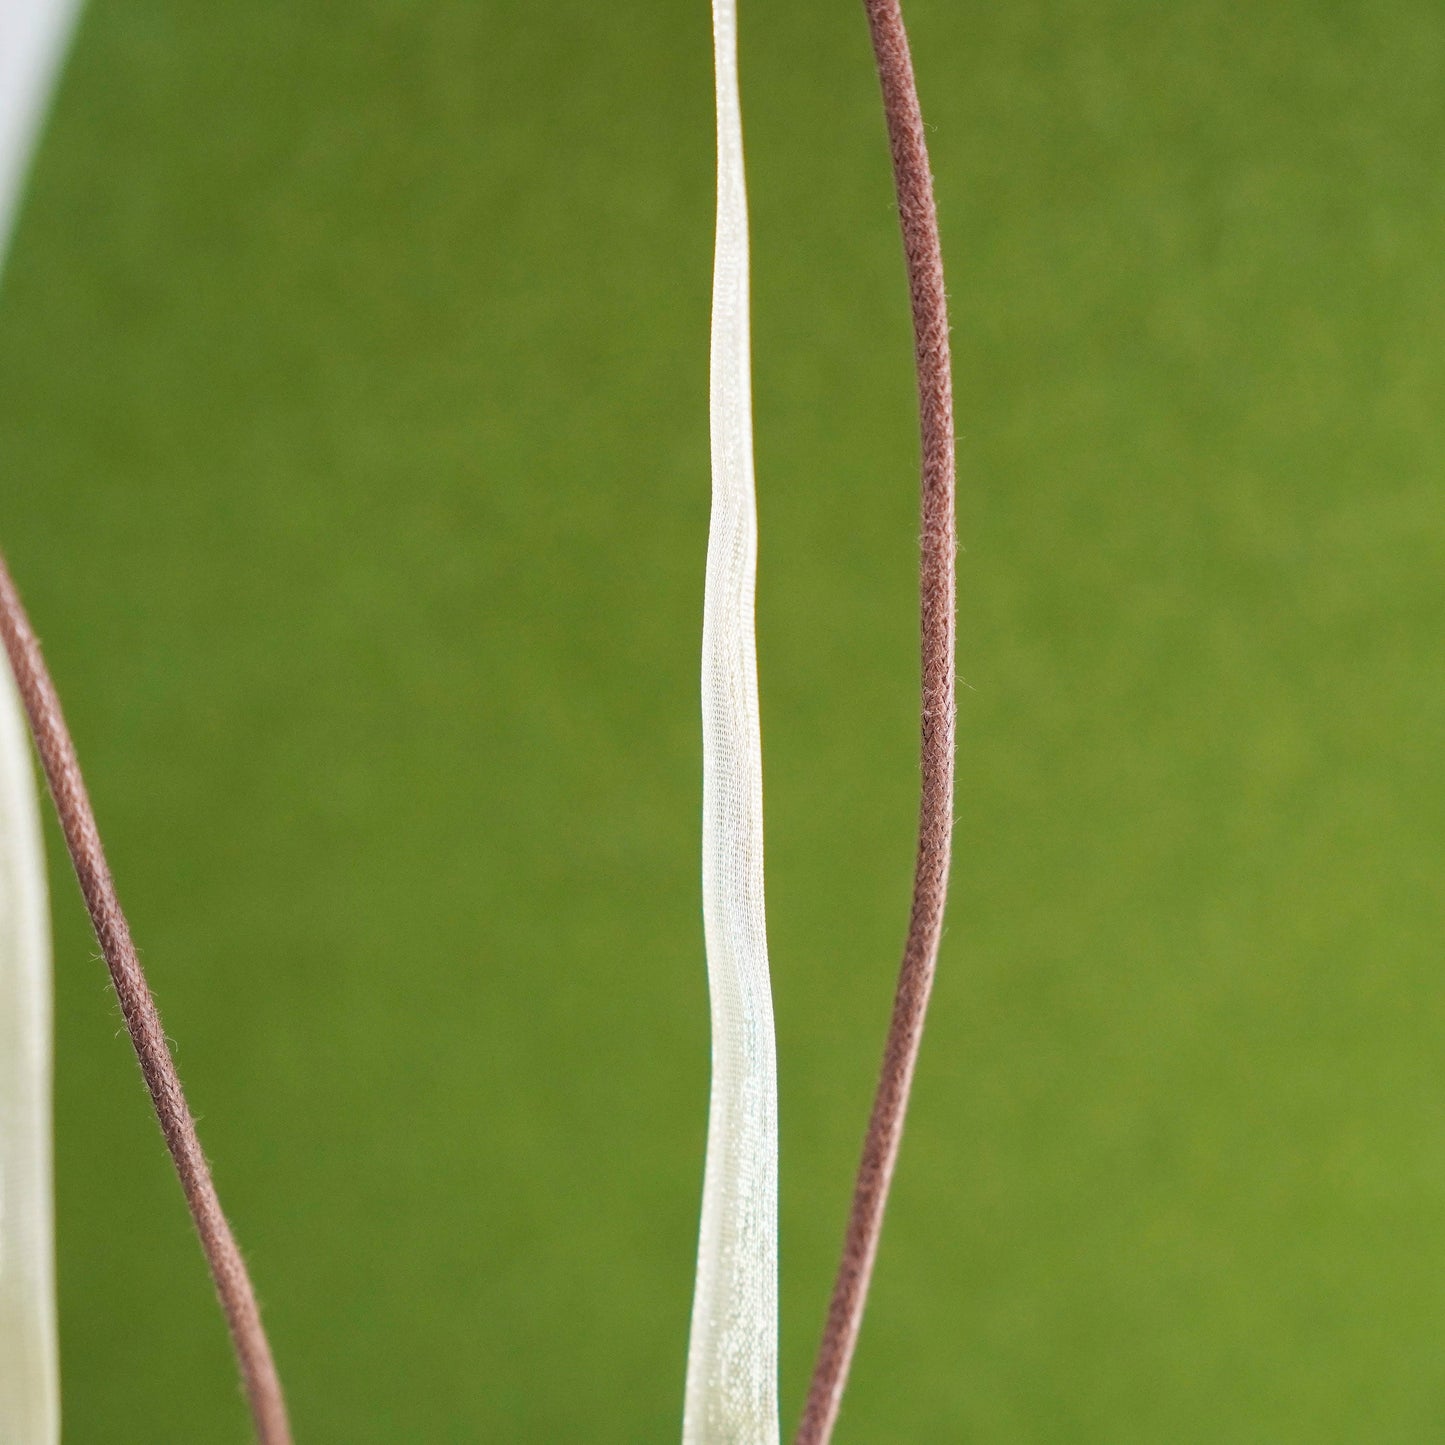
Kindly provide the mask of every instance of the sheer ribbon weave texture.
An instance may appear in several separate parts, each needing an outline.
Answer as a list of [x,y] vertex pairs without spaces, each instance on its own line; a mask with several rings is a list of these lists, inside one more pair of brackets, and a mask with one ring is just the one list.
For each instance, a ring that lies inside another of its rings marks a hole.
[[752,446],[747,213],[737,72],[735,0],[713,0],[717,114],[717,220],[710,364],[712,500],[705,586],[702,671],[703,749],[703,900],[712,1032],[712,1077],[703,1200],[684,1412],[683,1445],[775,1445],[779,1438],[778,1400],[777,1201],[778,1145],[775,1047],[764,910],[761,755],[754,620],[757,542]]

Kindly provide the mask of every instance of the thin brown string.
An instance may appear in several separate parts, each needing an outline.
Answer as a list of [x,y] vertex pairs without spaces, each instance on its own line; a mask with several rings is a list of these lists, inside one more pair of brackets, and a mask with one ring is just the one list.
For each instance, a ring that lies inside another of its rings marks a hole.
[[0,556],[0,630],[84,899],[164,1136],[182,1186],[227,1319],[260,1445],[290,1445],[291,1435],[282,1392],[248,1272],[222,1208],[163,1031],[161,1022],[118,900],[74,747],[42,654],[5,561]]
[[951,373],[944,275],[927,147],[900,0],[864,0],[883,94],[911,296],[922,442],[920,599],[922,656],[921,803],[912,909],[880,1077],[864,1145],[841,1260],[802,1421],[796,1436],[797,1445],[825,1445],[831,1437],[857,1340],[899,1145],[939,949],[950,864],[955,742],[955,476]]

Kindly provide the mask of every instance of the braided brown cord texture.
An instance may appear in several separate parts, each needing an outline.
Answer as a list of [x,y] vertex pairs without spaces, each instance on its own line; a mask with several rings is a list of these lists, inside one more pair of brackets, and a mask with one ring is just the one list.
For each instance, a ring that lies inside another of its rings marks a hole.
[[72,741],[43,658],[5,561],[0,557],[0,633],[13,670],[84,899],[137,1056],[227,1318],[260,1445],[290,1445],[291,1437],[283,1396],[247,1269],[223,1211],[169,1050],[162,1026],[114,887]]
[[920,598],[922,658],[921,805],[912,909],[881,1072],[858,1173],[840,1266],[797,1440],[798,1445],[824,1445],[831,1437],[857,1339],[875,1258],[936,965],[947,890],[952,833],[955,738],[955,559],[956,553],[954,432],[945,283],[928,155],[907,38],[898,0],[864,0],[883,93],[911,295],[922,441]]

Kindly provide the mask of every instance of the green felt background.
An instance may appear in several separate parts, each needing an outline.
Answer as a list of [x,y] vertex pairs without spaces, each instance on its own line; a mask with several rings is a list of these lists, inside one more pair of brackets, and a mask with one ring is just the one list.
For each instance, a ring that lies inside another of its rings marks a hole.
[[[704,3],[92,0],[41,153],[0,298],[0,531],[66,699],[124,895],[267,1312],[302,1442],[642,1442],[677,1438],[704,1128],[708,1037],[698,901],[698,636],[707,506],[706,363],[712,173],[709,33]],[[950,268],[961,433],[961,766],[952,918],[901,1173],[839,1442],[1417,1441],[1445,1433],[1445,793],[1440,774],[1445,555],[1445,11],[1433,0],[1151,4],[1136,0],[914,0],[910,7]],[[742,60],[753,206],[762,676],[773,958],[781,1051],[784,1404],[794,1420],[823,1309],[905,921],[915,794],[915,429],[905,296],[875,81],[857,4],[744,3]],[[67,1438],[78,1445],[245,1440],[224,1333],[55,835],[59,1243]]]

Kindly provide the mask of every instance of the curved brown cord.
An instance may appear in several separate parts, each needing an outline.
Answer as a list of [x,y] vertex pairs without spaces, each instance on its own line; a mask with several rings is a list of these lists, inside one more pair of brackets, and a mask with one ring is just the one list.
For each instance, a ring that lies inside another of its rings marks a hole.
[[947,888],[951,847],[955,737],[955,558],[956,552],[954,440],[946,294],[930,167],[906,32],[898,0],[864,0],[883,94],[911,294],[922,439],[920,598],[922,655],[921,804],[912,909],[880,1077],[864,1145],[841,1260],[803,1417],[796,1437],[797,1445],[826,1445],[832,1434],[858,1335],[876,1253],[937,960]]
[[291,1435],[282,1392],[247,1270],[216,1193],[150,991],[114,887],[72,741],[40,650],[6,563],[0,557],[0,634],[12,667],[76,873],[163,1134],[181,1183],[229,1325],[260,1445],[290,1445]]

